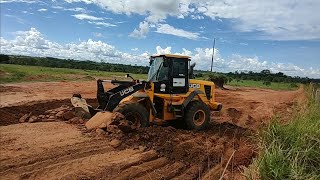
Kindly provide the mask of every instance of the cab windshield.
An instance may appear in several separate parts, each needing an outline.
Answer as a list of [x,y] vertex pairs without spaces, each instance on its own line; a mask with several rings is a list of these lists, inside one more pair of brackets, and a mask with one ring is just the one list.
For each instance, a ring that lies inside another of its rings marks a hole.
[[157,80],[157,77],[159,73],[159,70],[163,65],[164,60],[163,57],[152,57],[150,60],[150,68],[148,74],[148,81],[153,81]]

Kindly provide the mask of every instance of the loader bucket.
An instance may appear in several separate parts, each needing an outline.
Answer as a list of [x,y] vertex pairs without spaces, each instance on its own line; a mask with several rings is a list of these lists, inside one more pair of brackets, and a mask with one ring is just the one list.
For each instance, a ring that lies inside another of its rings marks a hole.
[[90,107],[87,103],[86,100],[80,97],[72,97],[71,100],[72,105],[75,107],[75,114],[78,118],[79,117],[87,119],[91,118],[91,114],[89,108]]
[[72,97],[71,100],[71,102],[74,107],[79,107],[81,108],[85,111],[89,113],[90,113],[89,110],[88,105],[85,99],[77,97]]

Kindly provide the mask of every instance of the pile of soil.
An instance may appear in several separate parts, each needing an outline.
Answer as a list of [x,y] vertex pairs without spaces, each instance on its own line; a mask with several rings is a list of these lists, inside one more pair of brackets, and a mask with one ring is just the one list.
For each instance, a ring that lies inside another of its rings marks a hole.
[[[42,101],[38,101],[25,104],[16,106],[4,107],[0,108],[0,126],[4,126],[19,123],[19,119],[23,116],[27,114],[31,113],[32,116],[46,115],[46,111],[58,108],[64,105],[68,106],[72,106],[71,105],[70,99],[65,99],[63,100]],[[97,104],[96,99],[88,99],[87,102],[94,105]]]
[[167,127],[156,126],[136,129],[128,133],[122,131],[106,132],[105,136],[110,142],[117,141],[119,150],[123,150],[129,148],[134,148],[139,149],[143,146],[145,150],[155,150],[162,156],[174,162],[178,161],[189,166],[195,165],[195,164],[205,168],[210,168],[219,164],[225,166],[228,160],[235,150],[233,158],[228,167],[229,169],[238,168],[244,166],[248,166],[256,155],[255,149],[248,137],[252,133],[250,130],[241,128],[228,123],[214,124],[212,121],[210,125],[205,131],[193,131],[181,129],[177,129],[171,126]]

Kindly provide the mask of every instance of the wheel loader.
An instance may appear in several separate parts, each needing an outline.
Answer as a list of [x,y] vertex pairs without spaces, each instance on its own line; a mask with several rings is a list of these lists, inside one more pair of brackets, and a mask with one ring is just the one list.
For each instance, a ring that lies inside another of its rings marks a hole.
[[[215,83],[208,81],[194,79],[193,70],[195,64],[190,64],[190,57],[186,56],[169,54],[155,55],[150,57],[150,68],[148,74],[148,79],[145,81],[136,80],[128,74],[125,76],[132,79],[130,81],[110,80],[97,80],[97,98],[99,105],[96,109],[84,104],[83,108],[93,116],[97,113],[106,111],[113,112],[118,112],[124,115],[126,119],[136,127],[146,127],[153,124],[161,124],[175,120],[176,122],[183,121],[188,129],[204,129],[208,124],[210,120],[210,111],[220,111],[223,105],[215,101]],[[117,86],[105,92],[103,84],[107,82]],[[74,98],[81,97],[78,93]]]

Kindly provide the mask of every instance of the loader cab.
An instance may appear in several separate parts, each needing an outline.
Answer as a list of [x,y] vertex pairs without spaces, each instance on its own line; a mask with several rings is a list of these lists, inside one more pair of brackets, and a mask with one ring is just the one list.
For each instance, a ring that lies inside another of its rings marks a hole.
[[148,81],[153,82],[154,84],[154,93],[171,94],[178,94],[187,93],[189,89],[189,78],[188,69],[189,65],[190,57],[186,56],[173,55],[169,54],[162,55],[156,55],[150,57],[150,67],[148,75]]

